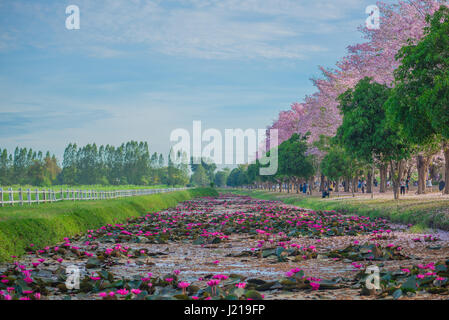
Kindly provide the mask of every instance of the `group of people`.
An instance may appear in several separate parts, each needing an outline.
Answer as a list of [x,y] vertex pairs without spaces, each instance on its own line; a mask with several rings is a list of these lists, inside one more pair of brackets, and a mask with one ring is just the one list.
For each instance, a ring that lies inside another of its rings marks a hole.
[[408,194],[410,182],[410,177],[406,177],[408,178],[406,180],[402,179],[401,178],[400,185],[400,193],[401,195],[405,195],[407,191]]
[[298,190],[306,195],[309,190],[309,194],[311,194],[312,191],[310,185],[307,183],[303,183],[305,184],[300,184],[300,189]]
[[[315,181],[311,183],[304,183],[300,184],[299,188],[299,192],[305,194],[312,195],[313,190],[320,186],[320,181]],[[327,181],[321,190],[322,190],[322,198],[329,197],[331,192],[337,189],[337,182],[333,181]],[[410,191],[410,183],[412,183],[410,175],[406,177],[408,178],[400,180],[400,194],[404,195]],[[357,180],[357,191],[361,190],[362,193],[366,193],[368,184],[365,178],[362,178]],[[432,179],[428,179],[426,182],[426,189],[430,189],[431,193],[433,186]],[[441,192],[445,185],[444,181],[440,181],[439,188]],[[373,182],[374,187],[378,187],[379,183],[376,177],[375,179],[374,177]],[[347,182],[342,180],[341,187],[345,188]],[[386,184],[388,188],[391,186],[391,181],[387,180]],[[352,187],[353,181],[349,182],[349,187]],[[276,190],[276,185],[272,187]],[[289,186],[285,185],[284,187],[286,188]],[[416,186],[416,180],[415,183]]]

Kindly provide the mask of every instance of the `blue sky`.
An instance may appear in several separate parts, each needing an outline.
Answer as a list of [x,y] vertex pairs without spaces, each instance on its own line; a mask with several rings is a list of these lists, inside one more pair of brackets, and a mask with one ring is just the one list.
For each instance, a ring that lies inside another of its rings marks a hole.
[[[118,145],[131,139],[149,141],[151,151],[168,153],[170,132],[177,128],[192,129],[192,120],[201,120],[204,128],[266,128],[281,110],[288,109],[290,104],[315,91],[309,79],[319,75],[318,65],[333,67],[336,61],[346,53],[346,46],[363,40],[356,28],[366,20],[365,7],[376,2],[371,0],[116,0],[76,1],[0,0],[0,146],[12,150],[16,145],[54,152],[60,157],[68,142]],[[69,4],[80,7],[80,30],[67,30],[65,9]]]

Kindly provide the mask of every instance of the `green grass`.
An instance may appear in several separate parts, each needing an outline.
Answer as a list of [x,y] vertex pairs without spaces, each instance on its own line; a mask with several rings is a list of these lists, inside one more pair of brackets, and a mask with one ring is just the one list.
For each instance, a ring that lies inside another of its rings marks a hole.
[[182,191],[109,200],[78,202],[64,202],[48,204],[41,204],[37,206],[7,207],[0,209],[0,261],[10,261],[12,255],[19,256],[24,254],[26,246],[33,242],[37,248],[58,244],[65,237],[69,237],[88,230],[97,228],[110,223],[124,223],[128,218],[141,216],[148,212],[153,212],[176,206],[179,202],[201,196],[216,196],[217,192],[213,189],[207,188],[197,188]]
[[403,199],[396,201],[392,199],[359,199],[348,198],[344,200],[328,199],[322,199],[316,196],[312,197],[308,196],[292,194],[283,194],[260,191],[232,190],[231,191],[223,189],[218,191],[246,195],[261,199],[270,200],[278,200],[282,202],[304,208],[308,208],[314,210],[335,210],[342,213],[386,218],[393,222],[407,224],[413,224],[417,233],[418,229],[423,231],[427,228],[437,228],[445,230],[449,230],[449,202],[446,200],[427,199],[423,198]]

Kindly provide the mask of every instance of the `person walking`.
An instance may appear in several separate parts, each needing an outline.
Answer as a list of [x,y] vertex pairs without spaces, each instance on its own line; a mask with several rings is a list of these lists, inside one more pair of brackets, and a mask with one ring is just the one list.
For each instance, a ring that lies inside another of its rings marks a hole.
[[434,191],[433,190],[433,187],[432,180],[430,177],[427,181],[427,188],[430,188],[430,192]]
[[402,179],[400,182],[400,193],[401,195],[405,195],[406,189],[406,182]]

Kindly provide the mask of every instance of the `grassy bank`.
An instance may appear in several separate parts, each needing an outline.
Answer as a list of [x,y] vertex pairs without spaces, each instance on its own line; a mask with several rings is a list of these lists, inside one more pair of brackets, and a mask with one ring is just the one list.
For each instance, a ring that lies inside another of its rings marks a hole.
[[111,200],[76,202],[63,202],[27,207],[10,207],[0,208],[0,261],[10,260],[11,255],[19,256],[25,253],[26,246],[33,242],[37,248],[56,244],[64,239],[89,229],[94,229],[109,223],[120,223],[131,217],[135,217],[143,215],[147,212],[162,210],[174,206],[179,202],[201,196],[214,196],[218,194],[214,189],[204,188],[198,188],[189,190]]
[[436,199],[416,198],[410,199],[404,198],[397,201],[390,199],[359,199],[348,198],[343,200],[335,198],[325,199],[318,197],[314,197],[292,194],[283,194],[259,191],[232,190],[234,191],[222,190],[222,192],[230,192],[267,200],[278,200],[282,202],[304,208],[316,210],[335,210],[342,213],[387,218],[393,222],[415,225],[413,229],[417,231],[429,228],[437,228],[445,230],[449,230],[449,203],[447,199]]

